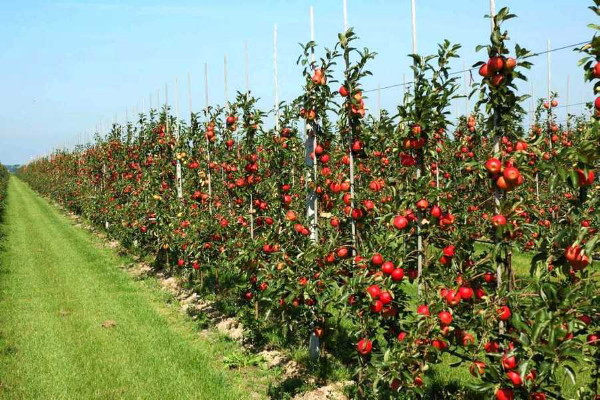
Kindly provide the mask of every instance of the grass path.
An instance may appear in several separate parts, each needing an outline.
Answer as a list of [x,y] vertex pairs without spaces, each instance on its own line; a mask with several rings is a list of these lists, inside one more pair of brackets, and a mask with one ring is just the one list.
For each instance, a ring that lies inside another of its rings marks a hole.
[[[220,345],[201,340],[185,319],[164,311],[161,295],[158,291],[133,280],[118,267],[124,261],[112,252],[99,246],[98,240],[84,230],[75,227],[51,205],[28,188],[24,183],[13,177],[10,181],[7,208],[2,229],[5,235],[0,252],[0,399],[247,399],[251,397],[240,378],[225,370],[223,364],[217,361],[222,356]],[[115,320],[116,326],[108,328],[101,326],[105,320]],[[246,382],[252,381],[254,377],[246,375]]]

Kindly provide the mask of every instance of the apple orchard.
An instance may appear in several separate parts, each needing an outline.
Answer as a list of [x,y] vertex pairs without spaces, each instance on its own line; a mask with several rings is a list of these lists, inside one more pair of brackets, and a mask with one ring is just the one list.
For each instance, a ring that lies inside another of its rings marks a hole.
[[[473,66],[479,74],[470,96],[477,101],[471,113],[451,124],[448,107],[458,96],[459,83],[449,67],[461,46],[444,41],[433,56],[412,55],[414,82],[395,110],[372,115],[366,111],[369,102],[362,84],[375,53],[357,48],[357,36],[351,29],[339,35],[339,41],[327,51],[310,42],[303,47],[298,63],[305,80],[299,97],[272,110],[261,111],[251,93],[239,93],[234,101],[191,114],[191,122],[174,118],[167,107],[140,115],[136,124],[113,125],[111,133],[73,151],[61,151],[23,166],[18,174],[34,189],[89,220],[136,253],[152,258],[155,269],[185,278],[194,290],[243,322],[246,341],[283,348],[306,347],[311,334],[320,340],[320,363],[337,363],[352,368],[354,385],[348,389],[354,398],[435,398],[480,398],[433,384],[432,372],[464,367],[474,376],[468,392],[481,398],[542,400],[567,398],[566,391],[579,398],[593,398],[599,391],[599,297],[598,274],[600,185],[596,176],[600,158],[600,96],[589,111],[560,124],[555,117],[556,97],[538,101],[533,125],[525,126],[523,105],[529,98],[517,89],[525,82],[532,52],[509,41],[506,27],[514,16],[505,7],[494,16],[490,40],[477,48],[481,61]],[[582,73],[596,94],[600,86],[600,37],[596,36],[580,48]],[[600,16],[600,0],[595,0],[590,16]],[[265,126],[264,120],[274,115],[275,126]]]

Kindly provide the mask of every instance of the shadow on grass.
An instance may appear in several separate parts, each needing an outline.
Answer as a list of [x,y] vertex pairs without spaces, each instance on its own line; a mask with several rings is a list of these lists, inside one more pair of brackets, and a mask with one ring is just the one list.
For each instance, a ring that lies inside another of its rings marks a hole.
[[445,400],[449,399],[462,400],[481,400],[485,399],[482,393],[477,392],[466,387],[462,383],[453,381],[444,383],[433,381],[429,386],[424,395],[424,399],[437,400]]
[[271,384],[268,389],[268,396],[272,399],[276,399],[287,400],[293,398],[297,394],[303,392],[306,388],[306,382],[304,378],[298,377],[292,377],[288,378],[277,384]]

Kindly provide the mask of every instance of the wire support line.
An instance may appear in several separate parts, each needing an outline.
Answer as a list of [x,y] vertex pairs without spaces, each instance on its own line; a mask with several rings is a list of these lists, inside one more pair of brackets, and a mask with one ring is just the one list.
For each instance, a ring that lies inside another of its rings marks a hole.
[[[552,49],[538,52],[529,54],[528,57],[534,57],[553,52],[575,47],[578,46],[589,43],[589,41],[583,41],[585,42],[574,43],[576,44],[567,45]],[[373,92],[380,90],[384,90],[399,87],[408,86],[413,85],[414,81],[389,85],[374,89],[363,90],[364,93]],[[447,75],[455,75],[467,72],[472,72],[478,68],[474,67],[472,68],[464,69],[459,71],[451,72]]]

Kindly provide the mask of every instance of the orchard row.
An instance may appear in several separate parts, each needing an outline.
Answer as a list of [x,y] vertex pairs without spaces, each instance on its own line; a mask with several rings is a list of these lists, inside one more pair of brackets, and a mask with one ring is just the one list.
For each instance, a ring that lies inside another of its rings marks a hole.
[[[239,93],[235,101],[192,114],[189,123],[172,117],[166,108],[140,116],[138,123],[114,127],[109,135],[93,144],[31,162],[18,173],[36,190],[84,216],[135,251],[155,258],[155,267],[188,278],[191,285],[244,322],[248,341],[272,341],[281,346],[306,345],[311,334],[335,360],[355,369],[355,398],[431,398],[434,389],[438,396],[459,396],[469,390],[498,399],[558,399],[567,393],[587,396],[597,391],[598,333],[599,296],[597,256],[600,221],[597,170],[600,157],[598,119],[588,116],[570,117],[565,125],[555,122],[556,98],[539,101],[533,126],[523,127],[525,97],[517,94],[517,84],[525,78],[530,52],[517,45],[511,53],[500,24],[514,16],[503,8],[494,18],[494,26],[483,62],[476,64],[481,78],[470,95],[478,99],[474,111],[453,126],[448,118],[450,101],[458,97],[458,83],[448,69],[460,46],[445,41],[434,56],[412,55],[415,83],[394,112],[367,113],[369,100],[360,86],[374,53],[358,50],[353,30],[340,34],[338,43],[321,54],[313,41],[304,46],[298,63],[306,80],[299,98],[268,112],[258,109],[251,93]],[[436,386],[430,371],[449,359],[473,373],[473,388],[458,393]],[[596,37],[580,51],[587,53],[583,64],[588,80],[600,78],[600,42]],[[563,385],[564,379],[578,375],[586,384]],[[332,74],[335,64],[343,63],[343,77]],[[275,115],[275,127],[264,126],[269,112]],[[525,270],[512,259],[532,260]]]
[[9,173],[7,169],[1,163],[0,166],[0,219],[4,210],[7,192],[8,185]]

